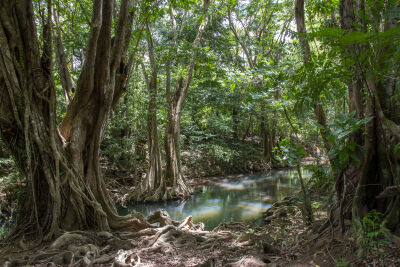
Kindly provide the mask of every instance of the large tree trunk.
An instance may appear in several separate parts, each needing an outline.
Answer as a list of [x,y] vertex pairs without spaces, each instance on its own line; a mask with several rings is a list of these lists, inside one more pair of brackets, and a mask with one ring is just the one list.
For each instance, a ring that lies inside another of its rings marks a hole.
[[131,25],[132,17],[129,13],[129,0],[122,0],[117,27],[115,31],[115,39],[111,43],[112,13],[114,0],[94,1],[92,24],[85,60],[78,83],[75,96],[68,107],[66,115],[60,126],[60,132],[67,144],[67,149],[71,156],[71,164],[85,180],[91,189],[96,199],[100,204],[108,219],[109,226],[114,229],[127,226],[125,219],[118,216],[116,210],[103,181],[99,164],[100,148],[111,107],[116,104],[122,93],[123,86],[117,88],[115,83],[121,84],[121,71],[123,72],[125,64],[124,60],[129,42],[127,32],[132,30],[126,25]]
[[57,233],[62,224],[65,213],[70,209],[75,209],[74,219],[84,227],[90,225],[101,229],[106,228],[105,217],[92,202],[94,197],[79,177],[75,177],[68,163],[68,159],[56,134],[55,115],[55,90],[51,75],[51,61],[52,49],[51,45],[50,12],[48,12],[43,32],[45,41],[42,57],[40,55],[32,5],[29,1],[10,1],[2,1],[0,9],[0,28],[1,70],[0,74],[1,108],[0,128],[2,137],[15,158],[19,168],[26,177],[27,186],[25,195],[15,230],[16,235],[22,233],[26,227],[33,233],[44,235],[44,239],[50,239]]
[[[52,238],[62,229],[94,229],[100,231],[125,228],[138,230],[149,226],[142,218],[118,217],[101,177],[99,165],[99,148],[108,114],[115,96],[121,95],[114,87],[116,72],[120,72],[122,52],[127,46],[123,38],[126,30],[124,26],[128,19],[128,2],[123,0],[113,48],[111,50],[111,19],[112,1],[94,1],[92,25],[86,59],[79,82],[76,96],[69,107],[67,115],[61,126],[62,139],[58,134],[55,120],[56,104],[55,88],[52,75],[51,0],[47,6],[47,19],[43,27],[44,44],[41,56],[39,47],[32,3],[27,0],[4,0],[0,8],[0,92],[2,96],[0,104],[0,130],[2,138],[9,148],[15,158],[19,168],[26,177],[26,192],[22,201],[16,227],[13,236],[21,234],[37,234],[47,240]],[[98,38],[101,33],[102,41],[98,43]],[[62,141],[66,141],[66,150]]]
[[[343,57],[349,57],[356,62],[350,69],[354,74],[349,84],[349,97],[350,111],[356,111],[356,116],[361,119],[365,116],[375,118],[367,124],[365,128],[357,132],[350,137],[359,147],[364,146],[365,152],[359,151],[361,165],[351,161],[347,168],[339,175],[336,188],[339,194],[343,199],[347,199],[349,209],[343,209],[343,216],[351,216],[355,220],[361,220],[370,210],[375,209],[383,213],[388,227],[393,229],[400,224],[400,198],[395,189],[399,184],[400,171],[399,156],[396,146],[400,141],[400,115],[397,105],[398,101],[391,101],[395,96],[395,85],[399,80],[398,72],[399,67],[393,59],[385,53],[391,52],[392,44],[378,49],[368,51],[374,59],[379,64],[378,68],[367,62],[362,62],[358,55],[370,47],[354,44],[344,48]],[[361,16],[365,11],[365,6],[360,4],[356,5],[352,0],[341,0],[340,5],[341,27],[349,32],[355,31],[355,22],[364,26],[364,30],[368,29],[366,22]],[[394,26],[394,19],[375,17],[370,20],[374,21],[373,30],[377,33],[382,30],[374,25],[384,25],[386,30]],[[353,190],[346,189],[352,185]]]
[[[199,27],[195,38],[193,42],[192,56],[190,60],[185,80],[182,77],[178,80],[173,97],[167,89],[167,100],[169,107],[168,112],[168,116],[165,135],[166,161],[166,177],[168,186],[172,186],[174,195],[183,197],[189,195],[192,191],[187,184],[181,172],[180,159],[180,119],[184,102],[188,91],[193,74],[197,50],[200,45],[200,42],[204,31],[208,21],[208,9],[210,4],[210,0],[204,0],[204,18]],[[167,80],[167,88],[169,88],[169,77]],[[167,73],[167,78],[171,75]]]

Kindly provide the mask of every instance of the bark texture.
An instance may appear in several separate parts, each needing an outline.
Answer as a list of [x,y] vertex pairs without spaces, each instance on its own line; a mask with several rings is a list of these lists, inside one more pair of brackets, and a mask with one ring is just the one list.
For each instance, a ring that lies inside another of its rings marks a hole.
[[91,191],[86,185],[81,176],[77,175],[70,166],[68,154],[64,150],[57,134],[55,120],[55,88],[51,73],[52,66],[51,61],[52,52],[51,39],[51,22],[50,3],[48,3],[47,21],[44,27],[44,45],[42,53],[39,48],[33,10],[31,1],[15,1],[11,0],[2,2],[0,9],[0,50],[1,59],[0,66],[0,85],[1,103],[0,128],[2,137],[15,158],[19,168],[26,177],[26,191],[14,234],[34,233],[45,239],[51,239],[63,226],[65,216],[69,212],[71,217],[80,228],[91,227],[101,230],[107,228],[106,217]]

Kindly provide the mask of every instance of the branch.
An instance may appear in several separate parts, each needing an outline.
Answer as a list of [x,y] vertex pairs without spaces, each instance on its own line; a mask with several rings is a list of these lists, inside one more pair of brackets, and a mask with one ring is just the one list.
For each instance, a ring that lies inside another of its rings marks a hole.
[[72,127],[72,123],[81,106],[86,104],[90,98],[94,88],[94,80],[95,68],[97,49],[97,45],[100,32],[102,24],[102,0],[94,0],[93,7],[93,12],[91,26],[88,43],[86,50],[86,56],[79,79],[77,83],[77,87],[75,96],[68,107],[66,115],[60,125],[60,134],[64,137],[67,142],[71,136]]
[[70,95],[72,92],[72,88],[74,87],[74,83],[72,79],[68,68],[67,59],[64,49],[61,33],[61,27],[60,27],[58,14],[56,10],[52,4],[53,14],[53,18],[55,27],[53,30],[54,40],[56,59],[57,66],[60,77],[61,83],[64,93],[66,104],[69,105],[70,99]]
[[[115,38],[111,54],[111,62],[110,69],[111,73],[115,72],[116,69],[119,65],[121,61],[121,57],[123,56],[123,49],[127,46],[125,41],[126,29],[125,29],[127,24],[131,24],[128,21],[129,10],[128,5],[129,1],[127,0],[122,0],[121,3],[118,21],[117,27],[115,31]],[[130,28],[129,31],[130,33]]]
[[393,197],[400,194],[400,186],[391,186],[387,187],[376,197],[377,199],[388,198]]
[[249,51],[239,35],[238,34],[236,30],[232,21],[231,12],[230,8],[229,10],[228,8],[228,18],[230,27],[237,40],[241,46],[245,54],[247,59],[250,66],[250,68],[254,68],[254,65],[250,54]]
[[303,51],[304,63],[308,64],[309,63],[311,62],[311,53],[309,44],[307,40],[304,35],[306,34],[306,30],[304,14],[304,0],[295,0],[295,17],[297,29],[297,31],[299,35],[299,40],[301,44]]
[[52,14],[52,10],[51,6],[52,4],[51,0],[47,0],[47,15],[45,19],[43,17],[43,50],[41,60],[41,65],[43,69],[46,73],[46,75],[50,76],[51,75],[52,67],[52,33],[51,35],[52,29],[52,25],[51,20]]
[[204,0],[204,19],[201,24],[200,24],[195,38],[192,45],[192,56],[190,60],[186,77],[184,84],[182,88],[182,92],[177,102],[176,109],[176,111],[179,115],[181,111],[186,97],[186,96],[192,77],[194,69],[195,62],[197,54],[197,50],[200,44],[201,39],[206,26],[208,22],[208,9],[210,4],[210,0]]
[[[154,76],[154,72],[157,72],[157,67],[155,59],[154,48],[153,39],[152,41],[151,31],[149,23],[146,24],[147,32],[147,39],[149,58],[150,64],[152,71],[152,76],[153,76]],[[155,77],[153,77],[151,78],[153,79]]]
[[[175,47],[177,39],[178,34],[177,33],[177,26],[175,18],[173,12],[174,11],[170,3],[169,6],[169,12],[171,20],[172,26],[172,30],[173,36],[171,45],[168,52],[166,66],[166,93],[167,103],[171,103],[171,89],[170,91],[171,83],[171,71],[172,59],[172,55],[175,54]],[[183,19],[182,22],[183,24]]]
[[136,54],[134,52],[129,55],[127,64],[123,66],[123,67],[116,75],[115,87],[114,92],[113,101],[111,107],[111,108],[115,107],[123,93],[127,90],[127,83],[129,79],[135,59]]

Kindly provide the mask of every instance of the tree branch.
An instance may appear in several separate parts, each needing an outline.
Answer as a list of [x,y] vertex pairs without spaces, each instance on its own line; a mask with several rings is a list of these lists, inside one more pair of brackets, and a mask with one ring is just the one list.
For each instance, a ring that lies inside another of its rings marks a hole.
[[195,62],[197,54],[197,50],[200,44],[201,39],[206,26],[208,22],[208,11],[210,4],[210,0],[204,0],[204,18],[202,22],[199,26],[197,33],[192,45],[192,56],[190,60],[186,77],[184,84],[182,88],[182,93],[177,101],[176,110],[177,113],[180,114],[185,100],[186,96],[192,77],[194,69]]
[[231,15],[231,11],[232,10],[228,9],[228,18],[230,27],[237,40],[241,46],[245,54],[250,67],[250,68],[254,68],[254,65],[252,60],[251,55],[249,51],[239,35],[238,34],[233,23]]

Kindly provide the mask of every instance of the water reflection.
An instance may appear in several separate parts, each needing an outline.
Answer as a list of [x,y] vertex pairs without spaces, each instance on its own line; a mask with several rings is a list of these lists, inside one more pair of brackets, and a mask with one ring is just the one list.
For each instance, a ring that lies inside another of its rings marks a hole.
[[[275,202],[280,200],[284,197],[293,193],[299,185],[297,179],[297,173],[293,170],[274,170],[266,174],[242,175],[233,175],[214,183],[201,187],[200,192],[189,199],[184,201],[174,201],[166,203],[144,204],[135,205],[131,207],[124,208],[120,207],[118,211],[120,215],[125,215],[135,211],[142,212],[144,216],[148,215],[159,209],[165,209],[174,220],[181,220],[190,215],[192,215],[195,222],[204,222],[206,230],[211,230],[221,222],[245,222],[249,223],[253,222],[260,217],[261,213],[271,206]],[[311,171],[303,170],[303,177],[306,179],[311,176]]]

